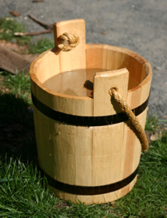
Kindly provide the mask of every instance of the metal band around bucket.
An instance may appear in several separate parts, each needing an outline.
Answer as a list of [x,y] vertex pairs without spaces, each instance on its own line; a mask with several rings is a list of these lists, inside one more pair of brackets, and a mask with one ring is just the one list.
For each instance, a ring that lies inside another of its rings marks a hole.
[[[124,113],[118,113],[113,115],[105,116],[80,116],[68,114],[56,111],[50,108],[44,104],[34,96],[34,95],[31,91],[32,99],[33,103],[36,108],[43,114],[48,117],[52,119],[66,124],[78,126],[101,126],[114,124],[127,121],[129,120],[128,116]],[[149,99],[149,96],[148,99],[142,104],[136,108],[132,110],[135,115],[137,116],[143,112],[147,107]]]
[[48,184],[56,189],[67,193],[81,195],[95,195],[104,194],[119,190],[127,185],[136,177],[138,169],[138,166],[136,169],[131,175],[122,180],[115,183],[105,185],[101,186],[84,186],[72,185],[61,182],[58,181],[54,179],[47,174],[39,167],[40,172],[41,171],[43,177],[44,175],[47,179]]

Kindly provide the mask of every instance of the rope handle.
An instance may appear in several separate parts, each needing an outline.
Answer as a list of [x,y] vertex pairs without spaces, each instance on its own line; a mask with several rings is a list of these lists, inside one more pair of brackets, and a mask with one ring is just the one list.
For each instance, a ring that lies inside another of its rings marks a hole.
[[76,34],[70,34],[66,32],[67,33],[64,33],[57,38],[57,47],[61,50],[66,52],[71,50],[75,48],[79,43],[80,39],[79,41],[79,36]]
[[137,118],[132,111],[125,100],[123,99],[122,98],[120,94],[119,93],[117,88],[112,88],[109,90],[109,94],[113,97],[120,107],[121,110],[126,113],[129,118],[131,124],[134,129],[136,134],[140,141],[142,148],[143,151],[148,150],[149,144],[146,136],[144,131]]

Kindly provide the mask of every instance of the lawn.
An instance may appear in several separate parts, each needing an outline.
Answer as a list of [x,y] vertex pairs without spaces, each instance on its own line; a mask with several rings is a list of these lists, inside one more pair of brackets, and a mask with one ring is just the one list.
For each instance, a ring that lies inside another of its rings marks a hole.
[[[154,135],[161,132],[160,136],[151,141],[149,151],[142,153],[138,174],[138,179],[136,184],[132,191],[124,197],[116,201],[105,204],[95,205],[85,205],[79,202],[76,204],[66,201],[57,198],[50,193],[46,187],[47,180],[41,176],[40,172],[37,167],[37,155],[34,128],[32,105],[30,90],[30,77],[28,73],[23,72],[19,72],[15,75],[11,75],[7,72],[1,71],[0,74],[0,160],[0,217],[6,218],[29,217],[39,218],[48,217],[64,218],[71,217],[95,218],[118,217],[136,218],[140,217],[144,218],[163,218],[167,217],[167,132],[165,122],[161,121],[161,125],[158,125],[158,119],[154,117],[148,117],[146,127],[149,136]],[[34,53],[44,51],[38,50],[41,46],[40,42],[36,42],[36,51],[31,51]],[[49,46],[51,49],[51,44],[45,40],[45,44]],[[27,43],[31,44],[29,37]],[[9,40],[13,40],[12,36]],[[49,48],[46,46],[44,50]]]

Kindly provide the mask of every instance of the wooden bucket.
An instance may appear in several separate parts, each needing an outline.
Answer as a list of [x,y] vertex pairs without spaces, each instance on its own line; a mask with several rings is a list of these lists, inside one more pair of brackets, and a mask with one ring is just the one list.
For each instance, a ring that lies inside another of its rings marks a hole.
[[[85,23],[83,19],[60,22],[54,24],[55,45],[57,45],[57,37],[66,32],[77,34],[80,38],[78,46],[70,51],[66,52],[58,50],[56,47],[40,55],[31,65],[30,73],[31,77],[32,98],[34,107],[34,116],[36,137],[39,166],[46,175],[50,189],[59,197],[75,202],[79,200],[85,204],[104,203],[116,200],[127,194],[133,187],[136,181],[141,152],[141,145],[136,135],[129,124],[128,118],[121,112],[117,105],[112,99],[108,92],[113,87],[117,87],[121,95],[126,101],[137,117],[143,129],[145,125],[148,101],[152,76],[152,72],[150,64],[143,58],[139,55],[127,49],[101,44],[85,44]],[[93,89],[93,98],[90,96],[92,92],[84,87],[84,82],[89,79],[94,84]]]

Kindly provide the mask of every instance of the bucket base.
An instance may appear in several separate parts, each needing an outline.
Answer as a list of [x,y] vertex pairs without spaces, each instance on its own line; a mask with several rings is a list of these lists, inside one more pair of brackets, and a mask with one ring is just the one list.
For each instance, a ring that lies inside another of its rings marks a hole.
[[81,202],[87,205],[96,204],[101,204],[106,203],[117,200],[118,199],[124,196],[130,192],[134,186],[137,180],[137,175],[128,185],[116,191],[105,194],[95,195],[77,195],[66,193],[56,189],[49,185],[47,185],[51,193],[52,193],[57,197],[61,198],[65,200],[69,200],[75,203]]

